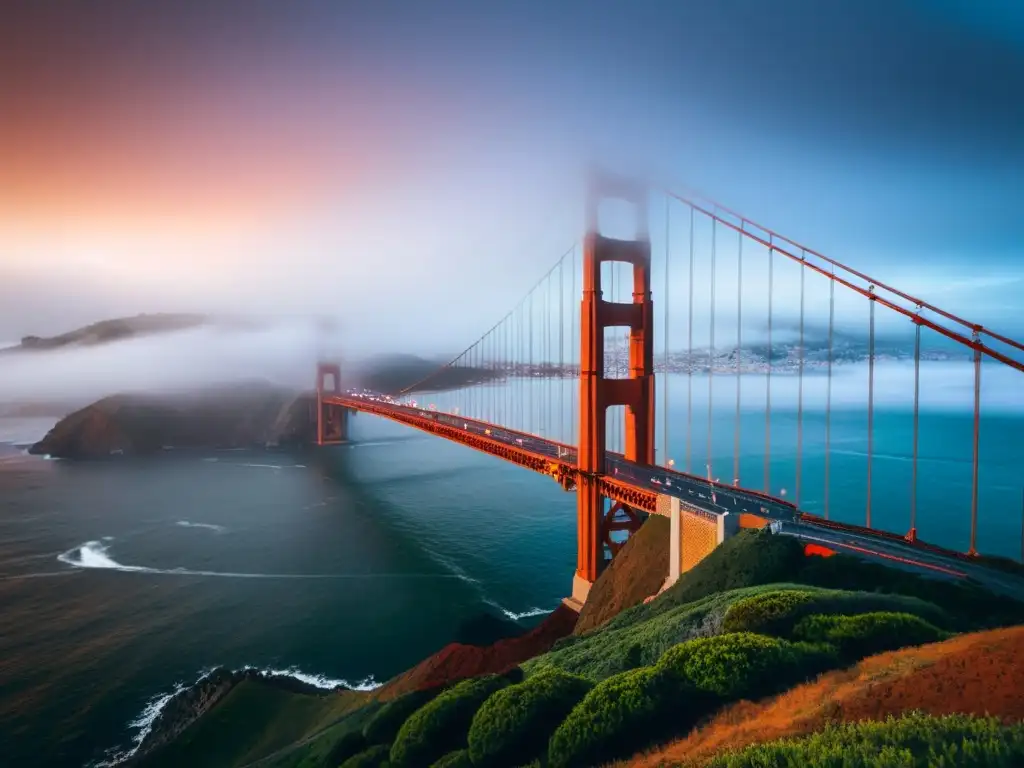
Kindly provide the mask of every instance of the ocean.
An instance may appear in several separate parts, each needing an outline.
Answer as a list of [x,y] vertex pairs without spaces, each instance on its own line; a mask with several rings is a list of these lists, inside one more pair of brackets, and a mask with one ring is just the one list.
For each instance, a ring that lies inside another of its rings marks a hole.
[[[273,670],[321,685],[374,686],[450,642],[463,622],[487,611],[530,625],[557,606],[570,589],[575,557],[575,499],[550,480],[476,452],[368,415],[352,419],[352,444],[292,453],[234,451],[166,454],[157,459],[81,464],[27,456],[12,444],[36,440],[51,424],[36,420],[0,420],[0,587],[4,616],[0,640],[0,737],[5,765],[82,766],[113,762],[131,751],[166,696],[216,666]],[[969,533],[972,403],[955,380],[955,397],[924,397],[922,410],[918,488],[918,534],[935,543],[966,549]],[[1024,447],[1024,413],[1017,390],[994,392],[982,423],[978,546],[986,553],[1020,557]],[[693,472],[729,481],[733,462],[735,383],[715,377],[710,459],[708,455],[707,377],[672,376],[668,389],[668,420],[659,413],[659,460],[668,452],[681,469],[689,457]],[[909,526],[912,419],[901,388],[885,386],[876,401],[872,471],[873,524],[902,532]],[[847,396],[832,402],[830,516],[863,523],[866,509],[867,444],[865,411]],[[792,407],[792,384],[779,377],[773,397],[768,487],[795,500],[797,413]],[[801,506],[823,513],[824,414],[814,382],[808,384],[803,423]],[[764,382],[744,381],[740,471],[744,486],[764,486],[765,418],[750,398]],[[572,383],[531,382],[538,403],[546,395],[565,402],[538,417],[560,423],[571,406]],[[436,395],[439,406],[466,395]]]

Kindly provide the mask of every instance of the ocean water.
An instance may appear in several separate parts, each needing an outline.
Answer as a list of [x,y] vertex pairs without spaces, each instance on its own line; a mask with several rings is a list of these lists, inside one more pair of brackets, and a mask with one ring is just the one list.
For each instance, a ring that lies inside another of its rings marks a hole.
[[[530,623],[554,608],[570,588],[575,556],[574,498],[548,479],[467,449],[371,416],[353,418],[353,444],[296,453],[169,453],[157,460],[80,464],[25,456],[16,448],[0,446],[0,599],[5,614],[0,636],[0,736],[6,765],[90,766],[129,752],[162,698],[217,665],[287,671],[322,684],[371,685],[403,670],[450,641],[462,622],[487,610]],[[944,395],[922,398],[917,525],[922,538],[965,549],[969,533],[972,419],[961,381],[947,371],[940,376]],[[1024,421],[1014,393],[990,382],[982,429],[978,545],[985,552],[1020,555]],[[684,469],[688,451],[692,471],[725,479],[732,476],[736,382],[712,379],[711,453],[708,449],[707,378],[675,376],[668,383],[668,419],[659,413],[659,460],[670,456]],[[768,450],[755,377],[742,383],[740,480],[749,487],[763,487],[765,456],[769,454],[768,488],[795,498],[797,417],[786,381],[775,381]],[[874,525],[902,531],[909,525],[911,415],[896,385],[880,390],[874,424],[872,507]],[[830,516],[863,523],[866,507],[866,415],[853,397],[838,396],[831,417]],[[509,424],[535,416],[533,427],[571,439],[572,386],[535,382],[435,398],[482,409],[499,397],[510,403],[524,394],[536,407],[508,417]],[[824,414],[810,382],[803,417],[801,504],[810,511],[823,512]],[[25,420],[0,423],[0,441],[30,441],[49,425]],[[854,371],[839,392],[856,392]]]

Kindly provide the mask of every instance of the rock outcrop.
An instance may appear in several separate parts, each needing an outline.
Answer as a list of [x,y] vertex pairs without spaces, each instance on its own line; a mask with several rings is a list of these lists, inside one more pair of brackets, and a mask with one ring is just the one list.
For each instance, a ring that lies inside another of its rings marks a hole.
[[54,426],[44,438],[30,448],[30,453],[70,459],[100,459],[114,455],[145,456],[172,448],[189,449],[259,448],[300,444],[312,441],[312,397],[261,382],[215,388],[195,393],[175,395],[117,395],[106,398],[68,415]]
[[348,690],[342,686],[332,689],[321,689],[290,677],[268,675],[253,668],[235,671],[218,668],[188,688],[180,690],[166,702],[134,757],[136,761],[143,756],[172,741],[190,725],[224,699],[231,690],[244,680],[250,680],[277,687],[295,693],[324,696],[334,691]]

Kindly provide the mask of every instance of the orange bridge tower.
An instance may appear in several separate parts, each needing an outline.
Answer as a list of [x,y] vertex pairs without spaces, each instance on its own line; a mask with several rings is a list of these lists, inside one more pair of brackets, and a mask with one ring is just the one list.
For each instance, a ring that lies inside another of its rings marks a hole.
[[318,364],[316,386],[316,444],[321,446],[339,444],[348,440],[348,411],[341,405],[329,401],[330,396],[341,394],[341,386],[340,365],[322,362]]
[[[651,246],[648,231],[647,189],[624,180],[602,177],[591,184],[587,205],[583,260],[583,289],[581,312],[580,396],[577,496],[577,565],[573,582],[572,603],[583,604],[603,565],[605,543],[614,553],[618,547],[609,537],[614,530],[634,531],[642,521],[636,512],[619,501],[607,510],[600,486],[606,471],[606,410],[613,406],[625,406],[625,459],[645,465],[655,464],[654,437],[653,304],[651,294]],[[603,199],[621,199],[636,206],[636,231],[635,240],[616,240],[599,234],[598,207]],[[629,327],[629,378],[605,378],[604,329],[612,327]],[[602,263],[627,263],[633,266],[632,303],[607,302],[602,298],[601,269]]]

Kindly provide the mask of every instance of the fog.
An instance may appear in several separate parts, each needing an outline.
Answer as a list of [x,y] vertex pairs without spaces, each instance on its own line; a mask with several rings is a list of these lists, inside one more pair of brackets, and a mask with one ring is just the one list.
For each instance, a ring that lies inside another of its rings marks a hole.
[[314,383],[317,357],[323,348],[323,339],[312,321],[293,320],[275,323],[261,329],[244,331],[207,327],[86,347],[27,353],[10,353],[0,357],[0,403],[28,403],[47,402],[83,405],[105,396],[125,392],[148,392],[155,393],[192,390],[235,381],[259,379],[298,389],[311,389]]
[[[403,352],[434,356],[462,349],[500,318],[583,232],[584,169],[598,165],[675,188],[700,190],[789,236],[978,322],[1017,331],[1024,242],[1021,103],[1005,96],[1024,87],[1024,55],[987,26],[965,25],[922,3],[863,2],[828,8],[801,0],[624,4],[600,0],[502,4],[448,0],[419,14],[376,3],[357,8],[318,4],[176,4],[163,15],[128,13],[111,3],[102,14],[69,2],[56,14],[24,4],[7,16],[0,35],[13,86],[0,92],[0,108],[20,118],[0,140],[0,164],[9,180],[0,191],[0,338],[55,334],[101,319],[149,311],[332,316],[346,329],[344,355]],[[686,212],[663,215],[664,199],[654,197],[650,216],[658,306],[685,307]],[[227,340],[181,343],[204,376],[248,364],[230,355]],[[767,312],[765,260],[755,248],[745,253],[744,309],[752,317]],[[726,334],[730,271],[736,257],[733,234],[723,231],[717,240],[718,321]],[[264,342],[265,358],[252,351],[252,369],[285,370],[304,342],[289,343],[282,328]],[[794,318],[800,294],[792,267],[778,260],[772,307],[778,318]],[[708,297],[710,245],[704,230],[698,239],[694,281],[701,301]],[[156,382],[188,373],[163,371],[163,356],[139,349]],[[821,318],[828,293],[808,280],[807,311]],[[83,381],[102,376],[71,352],[65,364]],[[838,314],[866,313],[864,300],[840,293]],[[110,348],[108,365],[123,374],[131,354]],[[665,249],[674,255],[667,280],[657,266]]]

